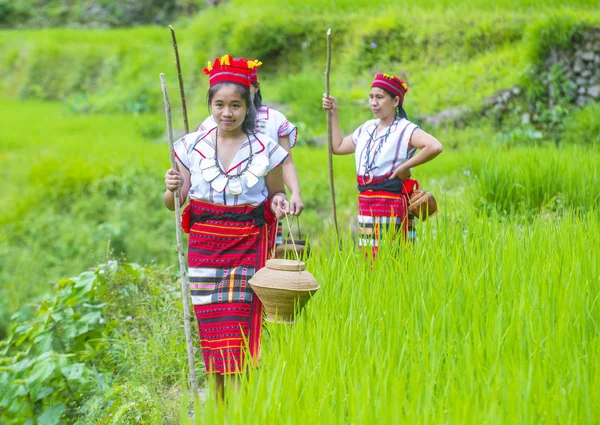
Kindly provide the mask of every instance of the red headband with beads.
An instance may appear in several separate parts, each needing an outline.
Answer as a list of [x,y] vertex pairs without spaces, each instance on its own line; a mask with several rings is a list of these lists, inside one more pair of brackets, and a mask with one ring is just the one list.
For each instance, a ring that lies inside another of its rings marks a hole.
[[384,89],[396,96],[400,97],[400,102],[403,103],[405,94],[408,92],[408,88],[405,82],[390,74],[380,73],[376,75],[371,87],[376,87]]

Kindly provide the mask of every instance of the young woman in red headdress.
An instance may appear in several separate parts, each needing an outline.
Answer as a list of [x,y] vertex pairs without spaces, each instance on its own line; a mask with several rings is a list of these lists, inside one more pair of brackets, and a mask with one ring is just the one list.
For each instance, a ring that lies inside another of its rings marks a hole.
[[369,97],[369,104],[375,118],[364,123],[351,135],[343,137],[340,130],[338,114],[338,104],[334,97],[324,95],[322,101],[324,109],[332,111],[332,152],[341,155],[354,153],[359,191],[359,246],[372,246],[374,255],[381,240],[382,230],[392,228],[401,230],[405,237],[415,237],[408,209],[408,198],[417,182],[410,179],[411,169],[435,158],[442,150],[442,145],[436,138],[420,129],[417,125],[409,121],[403,108],[404,98],[408,90],[406,84],[393,75],[387,74],[377,74],[371,86]]
[[[183,213],[182,225],[189,234],[188,253],[188,266],[192,302],[197,319],[201,345],[207,373],[214,377],[217,387],[217,397],[222,398],[226,377],[244,372],[252,359],[256,365],[258,361],[262,313],[262,305],[247,282],[265,264],[268,253],[268,227],[289,212],[289,204],[286,198],[281,166],[289,154],[276,141],[267,136],[254,134],[255,116],[250,93],[250,71],[259,63],[243,59],[234,59],[228,55],[217,59],[204,70],[210,77],[208,103],[217,126],[209,130],[190,133],[175,143],[175,153],[178,160],[178,169],[168,169],[165,178],[164,202],[168,209],[174,210],[174,191],[181,188],[181,197],[190,201]],[[246,352],[250,353],[251,359],[246,359]]]
[[[304,209],[304,205],[301,196],[299,182],[296,168],[292,158],[292,154],[291,150],[296,144],[298,132],[297,127],[294,125],[280,112],[263,104],[257,72],[258,67],[254,67],[251,71],[251,85],[250,89],[253,101],[253,105],[256,111],[256,123],[255,132],[266,135],[277,141],[289,154],[283,165],[283,174],[284,182],[290,192],[290,214],[295,215],[300,215]],[[204,131],[215,127],[216,125],[213,115],[207,117],[199,128],[199,131]],[[276,231],[276,244],[282,244],[282,225],[280,221]]]

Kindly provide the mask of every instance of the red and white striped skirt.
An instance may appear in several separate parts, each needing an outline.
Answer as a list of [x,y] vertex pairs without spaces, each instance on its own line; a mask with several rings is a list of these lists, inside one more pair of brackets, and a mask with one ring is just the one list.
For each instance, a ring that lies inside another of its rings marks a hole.
[[[188,264],[190,287],[193,306],[197,320],[203,356],[207,373],[227,374],[244,372],[248,363],[247,352],[254,364],[258,363],[262,317],[262,304],[247,282],[266,262],[269,244],[267,225],[255,226],[254,221],[234,221],[226,219],[210,219],[203,222],[196,222],[191,225],[188,246]],[[226,206],[191,200],[190,208],[196,216],[206,213],[217,216],[226,213],[247,214],[256,208],[250,205],[236,206]]]

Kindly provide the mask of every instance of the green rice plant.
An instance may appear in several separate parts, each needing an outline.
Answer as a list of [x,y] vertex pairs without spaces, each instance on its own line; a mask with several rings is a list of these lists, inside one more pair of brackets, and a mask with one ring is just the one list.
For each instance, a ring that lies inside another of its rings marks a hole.
[[[598,352],[598,268],[595,251],[599,238],[597,207],[580,197],[596,179],[597,151],[585,148],[492,150],[482,140],[478,149],[447,149],[439,159],[415,170],[418,180],[437,195],[441,211],[437,218],[418,225],[419,243],[383,250],[373,266],[356,247],[351,231],[357,209],[353,156],[335,157],[336,183],[342,238],[338,245],[331,233],[322,233],[329,223],[325,148],[295,148],[294,153],[308,207],[300,222],[315,243],[309,266],[323,287],[308,305],[293,328],[267,324],[261,368],[251,373],[242,393],[233,394],[228,408],[205,404],[203,420],[209,423],[226,414],[228,423],[237,423],[251,416],[256,423],[430,422],[441,423],[518,422],[594,423],[597,397],[591,389],[599,383],[593,356]],[[35,283],[37,293],[47,291],[24,251],[35,253],[55,276],[66,269],[85,268],[105,258],[107,241],[132,256],[165,264],[171,261],[172,216],[160,206],[161,180],[165,145],[149,143],[135,135],[135,122],[125,117],[71,117],[52,105],[11,103],[5,118],[26,128],[30,111],[37,111],[41,125],[32,127],[26,144],[12,125],[2,140],[5,180],[16,186],[16,177],[31,177],[32,187],[26,186],[22,197],[27,226],[3,226],[3,279],[4,299],[30,300],[25,278]],[[132,420],[143,410],[157,423],[177,423],[178,412],[189,403],[181,400],[186,364],[180,332],[177,297],[168,297],[160,287],[146,287],[148,297],[130,305],[132,320],[115,332],[112,355],[119,369],[113,385],[91,395],[82,414],[92,424],[105,414]],[[489,188],[518,177],[540,186],[519,198],[528,206],[558,189],[571,203],[557,209],[547,202],[542,214],[510,221],[494,214],[501,209],[476,210],[481,174],[496,169],[499,175],[480,188]],[[440,129],[435,135],[442,141],[493,137],[493,131],[485,126],[465,131]],[[5,218],[10,216],[16,191],[3,192]],[[42,203],[36,202],[36,190],[52,194]],[[42,170],[59,175],[45,185]],[[127,289],[122,296],[137,298],[140,293]],[[88,255],[92,239],[99,254]],[[50,158],[74,157],[63,164]],[[120,159],[134,170],[125,172]],[[41,233],[47,239],[32,244]],[[34,209],[46,206],[41,217]],[[545,176],[560,175],[547,182]],[[83,175],[81,187],[74,183]],[[485,168],[486,160],[496,166]]]
[[518,226],[468,208],[462,215],[442,215],[421,228],[417,245],[383,248],[377,261],[371,265],[349,237],[315,252],[307,265],[320,283],[322,289],[307,305],[294,326],[268,324],[259,368],[250,372],[240,392],[230,391],[228,405],[215,405],[209,396],[203,415],[196,423],[259,423],[297,424],[304,423],[540,423],[596,423],[598,395],[593,389],[600,379],[597,358],[600,346],[599,329],[600,263],[596,260],[600,237],[597,211],[591,211],[585,218],[570,213],[559,219],[540,217]]
[[572,210],[585,212],[598,208],[600,197],[596,191],[589,189],[596,185],[599,177],[597,164],[599,160],[597,149],[589,150],[571,146],[558,149],[551,148],[529,149],[520,148],[499,154],[499,152],[470,157],[470,167],[476,179],[477,198],[480,205],[489,210],[501,213],[520,213],[527,215],[543,212]]
[[[330,232],[307,262],[322,288],[306,306],[293,326],[266,324],[260,366],[245,377],[240,391],[228,391],[228,404],[214,404],[210,391],[205,406],[197,409],[196,423],[269,423],[406,423],[422,422],[443,423],[536,423],[548,421],[562,423],[593,423],[598,420],[596,405],[600,400],[594,389],[600,380],[596,357],[600,347],[599,262],[595,260],[600,240],[600,222],[594,209],[585,216],[569,213],[559,217],[540,216],[519,225],[468,208],[453,214],[444,214],[420,226],[416,245],[386,239],[375,262],[370,262],[351,235],[344,232],[339,240]],[[112,279],[114,262],[101,284],[103,318],[120,317],[119,325],[113,328],[110,348],[95,358],[97,365],[113,366],[113,377],[81,400],[76,423],[94,423],[103,419],[155,423],[184,423],[189,399],[181,397],[186,365],[180,325],[178,285],[165,283],[155,271],[124,265],[120,279]],[[63,410],[47,413],[56,419],[77,413]],[[140,302],[122,304],[133,297]]]
[[561,141],[566,144],[587,145],[600,145],[600,125],[596,118],[600,113],[600,103],[593,103],[580,110],[574,111],[569,117],[564,124],[563,131],[561,135]]

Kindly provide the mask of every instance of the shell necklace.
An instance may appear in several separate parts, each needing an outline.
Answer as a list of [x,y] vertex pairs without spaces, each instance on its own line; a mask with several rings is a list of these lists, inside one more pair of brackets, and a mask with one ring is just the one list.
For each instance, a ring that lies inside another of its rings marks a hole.
[[243,191],[243,185],[250,189],[257,184],[260,178],[266,176],[269,160],[266,154],[254,154],[252,150],[252,143],[248,135],[248,143],[250,152],[245,166],[241,172],[232,175],[223,170],[218,159],[217,153],[218,139],[218,129],[215,135],[215,141],[214,156],[211,158],[203,158],[200,163],[201,174],[205,181],[209,182],[212,188],[218,192],[224,192],[226,188],[231,195],[240,195]]

